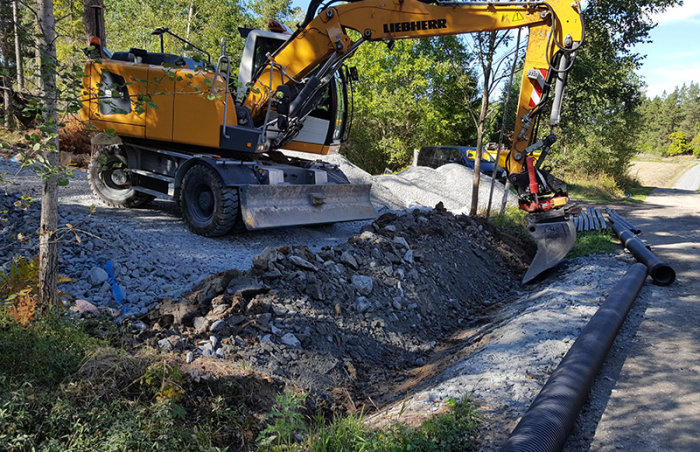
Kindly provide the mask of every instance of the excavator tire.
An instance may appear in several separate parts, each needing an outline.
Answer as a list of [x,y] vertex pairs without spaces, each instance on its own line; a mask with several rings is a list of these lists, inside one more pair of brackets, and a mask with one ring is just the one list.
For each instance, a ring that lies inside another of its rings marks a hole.
[[142,206],[156,198],[153,196],[138,192],[132,188],[126,158],[122,150],[116,145],[104,147],[95,155],[91,158],[88,169],[88,180],[92,192],[106,205],[119,208],[132,208]]
[[217,172],[205,164],[195,164],[184,175],[180,192],[180,205],[184,219],[190,229],[197,234],[209,237],[221,236],[232,230],[236,224],[239,216],[239,197],[238,188],[225,187]]

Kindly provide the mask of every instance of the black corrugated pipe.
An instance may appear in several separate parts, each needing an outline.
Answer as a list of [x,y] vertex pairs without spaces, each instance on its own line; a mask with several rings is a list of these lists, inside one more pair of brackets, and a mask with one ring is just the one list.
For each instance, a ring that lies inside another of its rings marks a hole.
[[539,452],[560,451],[565,443],[592,384],[632,304],[639,292],[647,275],[647,267],[637,262],[614,287],[605,301],[588,323],[511,434],[501,452]]
[[675,271],[667,264],[663,262],[647,248],[645,244],[635,236],[633,232],[626,228],[620,223],[613,223],[613,229],[623,244],[634,256],[637,260],[647,266],[650,274],[656,284],[664,286],[669,285],[675,281]]

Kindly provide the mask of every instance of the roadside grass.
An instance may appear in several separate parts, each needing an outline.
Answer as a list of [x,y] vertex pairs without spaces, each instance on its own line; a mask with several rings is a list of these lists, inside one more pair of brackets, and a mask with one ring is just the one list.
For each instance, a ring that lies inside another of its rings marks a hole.
[[396,422],[380,432],[366,427],[362,415],[336,416],[329,421],[322,415],[308,416],[304,397],[285,392],[276,396],[276,404],[269,394],[280,392],[280,386],[251,372],[195,380],[179,368],[181,361],[174,355],[147,348],[127,350],[118,343],[128,343],[108,319],[83,320],[64,317],[62,313],[22,324],[2,311],[0,315],[0,429],[0,450],[141,450],[164,451],[181,450],[360,451],[393,451],[400,450],[447,451],[476,450],[478,442],[478,413],[472,403],[451,401],[449,412],[437,416],[416,428]]
[[259,436],[258,443],[262,450],[274,452],[289,451],[304,451],[321,452],[350,451],[385,452],[394,451],[467,451],[476,450],[478,446],[478,434],[479,416],[475,406],[468,401],[448,400],[449,410],[426,421],[420,427],[414,428],[402,423],[396,422],[380,431],[371,429],[365,425],[362,414],[335,417],[329,422],[321,415],[312,417],[309,425],[304,424],[301,413],[303,398],[288,393],[277,396],[277,404],[266,418],[273,421]]
[[533,239],[527,231],[525,218],[528,213],[516,207],[511,207],[506,209],[504,213],[496,215],[492,217],[492,224],[505,232],[516,236],[522,240],[534,243]]
[[622,180],[618,181],[604,174],[596,175],[568,173],[565,177],[570,198],[575,201],[595,203],[618,202],[640,203],[644,202],[646,198],[656,186],[644,186],[638,179],[628,176]]
[[636,155],[631,164],[628,173],[631,177],[636,179],[644,186],[664,188],[671,188],[688,169],[692,168],[695,164],[700,163],[699,159],[691,155],[681,155],[670,157],[664,157],[644,154],[646,155]]
[[619,245],[614,233],[608,230],[600,231],[595,231],[584,231],[577,233],[576,241],[572,250],[568,253],[567,258],[571,258],[587,256],[594,254],[605,253],[612,253]]

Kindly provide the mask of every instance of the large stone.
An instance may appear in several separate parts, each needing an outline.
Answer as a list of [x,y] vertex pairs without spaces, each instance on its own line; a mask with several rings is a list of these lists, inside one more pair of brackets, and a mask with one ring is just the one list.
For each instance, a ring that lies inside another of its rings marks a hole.
[[206,332],[210,325],[210,321],[204,317],[195,317],[193,321],[193,326],[197,334],[200,334]]
[[296,348],[300,347],[301,344],[299,340],[295,335],[291,333],[287,333],[280,339],[283,344]]
[[89,281],[92,286],[96,286],[105,283],[109,278],[107,272],[103,269],[99,267],[93,267],[90,271],[88,277]]
[[292,255],[288,257],[290,261],[299,267],[306,270],[317,271],[317,267],[308,261],[300,257],[295,255]]
[[275,248],[271,247],[266,247],[261,254],[253,258],[253,266],[258,269],[265,270],[269,269],[270,264],[276,262],[279,258],[278,252]]
[[367,311],[371,306],[371,304],[366,297],[362,296],[361,296],[359,297],[358,297],[355,303],[355,308],[359,313],[363,313]]
[[350,252],[344,251],[341,255],[340,260],[347,265],[353,269],[356,270],[358,269],[358,264],[355,258]]
[[370,295],[373,289],[373,279],[371,276],[359,275],[352,275],[351,280],[352,286],[362,295],[366,296]]
[[232,279],[226,289],[226,294],[232,294],[235,296],[241,296],[246,299],[250,299],[256,295],[267,292],[267,290],[262,283],[254,279],[246,277]]

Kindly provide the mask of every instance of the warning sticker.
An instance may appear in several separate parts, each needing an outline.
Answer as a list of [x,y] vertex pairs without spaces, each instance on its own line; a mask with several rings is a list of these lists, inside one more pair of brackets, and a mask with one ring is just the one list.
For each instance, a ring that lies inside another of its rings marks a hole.
[[522,15],[518,12],[516,11],[513,16],[512,18],[512,22],[516,22],[524,20]]

